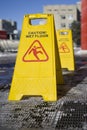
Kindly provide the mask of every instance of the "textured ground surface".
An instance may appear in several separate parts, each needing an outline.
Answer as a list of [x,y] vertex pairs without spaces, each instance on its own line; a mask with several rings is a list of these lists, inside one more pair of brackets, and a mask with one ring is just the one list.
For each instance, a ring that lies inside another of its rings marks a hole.
[[13,71],[13,68],[1,68],[0,71],[0,127],[10,129],[10,128],[13,129],[30,130],[32,129],[33,130],[37,128],[40,129],[40,128],[54,130],[54,129],[61,130],[87,130],[87,61],[85,57],[79,57],[77,58],[76,59],[76,71],[72,72],[69,72],[63,71],[63,73],[65,84],[63,85],[58,86],[58,94],[59,100],[56,102],[45,102],[39,97],[32,97],[28,99],[22,100],[24,101],[14,102],[9,102],[7,99],[9,91],[11,80],[12,75]]

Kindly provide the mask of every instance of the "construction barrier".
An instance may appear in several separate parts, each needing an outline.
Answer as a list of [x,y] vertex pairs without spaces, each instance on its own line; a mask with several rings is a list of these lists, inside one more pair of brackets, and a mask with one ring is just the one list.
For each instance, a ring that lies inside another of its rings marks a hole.
[[[9,100],[19,100],[23,98],[23,96],[42,96],[45,101],[56,101],[57,99],[57,83],[63,83],[63,79],[61,69],[59,56],[57,51],[56,53],[55,45],[57,45],[55,28],[54,27],[54,22],[53,15],[49,14],[31,14],[29,15],[25,15],[24,18],[22,30],[18,52],[15,68],[13,78],[10,92],[9,96]],[[35,25],[32,24],[32,20],[36,20],[34,19],[40,19],[44,20],[45,18],[45,23],[42,25],[39,24]]]
[[73,45],[72,38],[72,31],[70,30],[64,29],[60,29],[62,30],[57,30],[57,38],[58,48],[60,56],[61,66],[63,68],[67,68],[67,69],[72,71],[75,70],[75,66],[74,53]]

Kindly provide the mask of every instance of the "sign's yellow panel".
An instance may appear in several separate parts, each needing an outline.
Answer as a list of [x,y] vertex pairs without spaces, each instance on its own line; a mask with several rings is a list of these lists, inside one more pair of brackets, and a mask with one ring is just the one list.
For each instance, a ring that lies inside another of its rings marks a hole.
[[73,70],[71,71],[75,70],[75,66],[74,53],[73,45],[72,36],[72,31],[70,30],[64,29],[60,29],[62,30],[57,30],[57,40],[60,57],[61,65],[62,68],[67,68],[69,70]]
[[[25,15],[24,18],[22,30],[18,52],[15,68],[13,78],[10,92],[9,96],[9,100],[19,100],[24,96],[42,96],[44,100],[49,101],[56,101],[57,99],[57,83],[62,83],[63,81],[60,63],[59,56],[57,55],[56,54],[55,49],[55,45],[57,45],[56,39],[56,33],[54,27],[54,22],[53,15],[49,14],[31,14],[29,15]],[[35,19],[41,19],[45,21],[46,22],[41,22],[44,24],[36,24],[35,22],[35,26],[32,22],[33,20],[37,20]],[[58,75],[58,79],[57,80],[56,75]],[[57,66],[57,70],[56,68]]]

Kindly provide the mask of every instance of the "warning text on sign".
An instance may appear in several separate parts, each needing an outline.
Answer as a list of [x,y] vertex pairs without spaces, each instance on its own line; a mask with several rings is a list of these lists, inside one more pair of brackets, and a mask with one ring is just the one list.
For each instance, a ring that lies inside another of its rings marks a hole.
[[38,31],[34,32],[28,32],[28,35],[27,33],[26,38],[37,38],[44,37],[48,37],[48,35],[46,31]]

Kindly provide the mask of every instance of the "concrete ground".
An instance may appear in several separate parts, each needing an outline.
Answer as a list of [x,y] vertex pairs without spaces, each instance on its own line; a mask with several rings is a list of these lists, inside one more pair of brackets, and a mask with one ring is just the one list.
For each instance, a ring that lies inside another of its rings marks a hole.
[[64,85],[58,85],[58,91],[57,89],[58,97],[59,99],[55,102],[44,102],[41,97],[33,97],[16,102],[11,102],[7,100],[9,92],[12,74],[13,74],[13,69],[12,67],[10,72],[8,69],[7,71],[6,68],[0,70],[2,75],[9,75],[9,79],[8,76],[4,79],[2,78],[1,80],[3,84],[0,84],[0,125],[1,129],[3,128],[7,129],[24,130],[44,129],[55,130],[53,129],[62,130],[87,130],[87,57],[86,52],[84,55],[80,54],[77,53],[77,50],[75,50],[75,59],[76,69],[74,72],[70,71],[63,71],[63,75],[65,83]]

